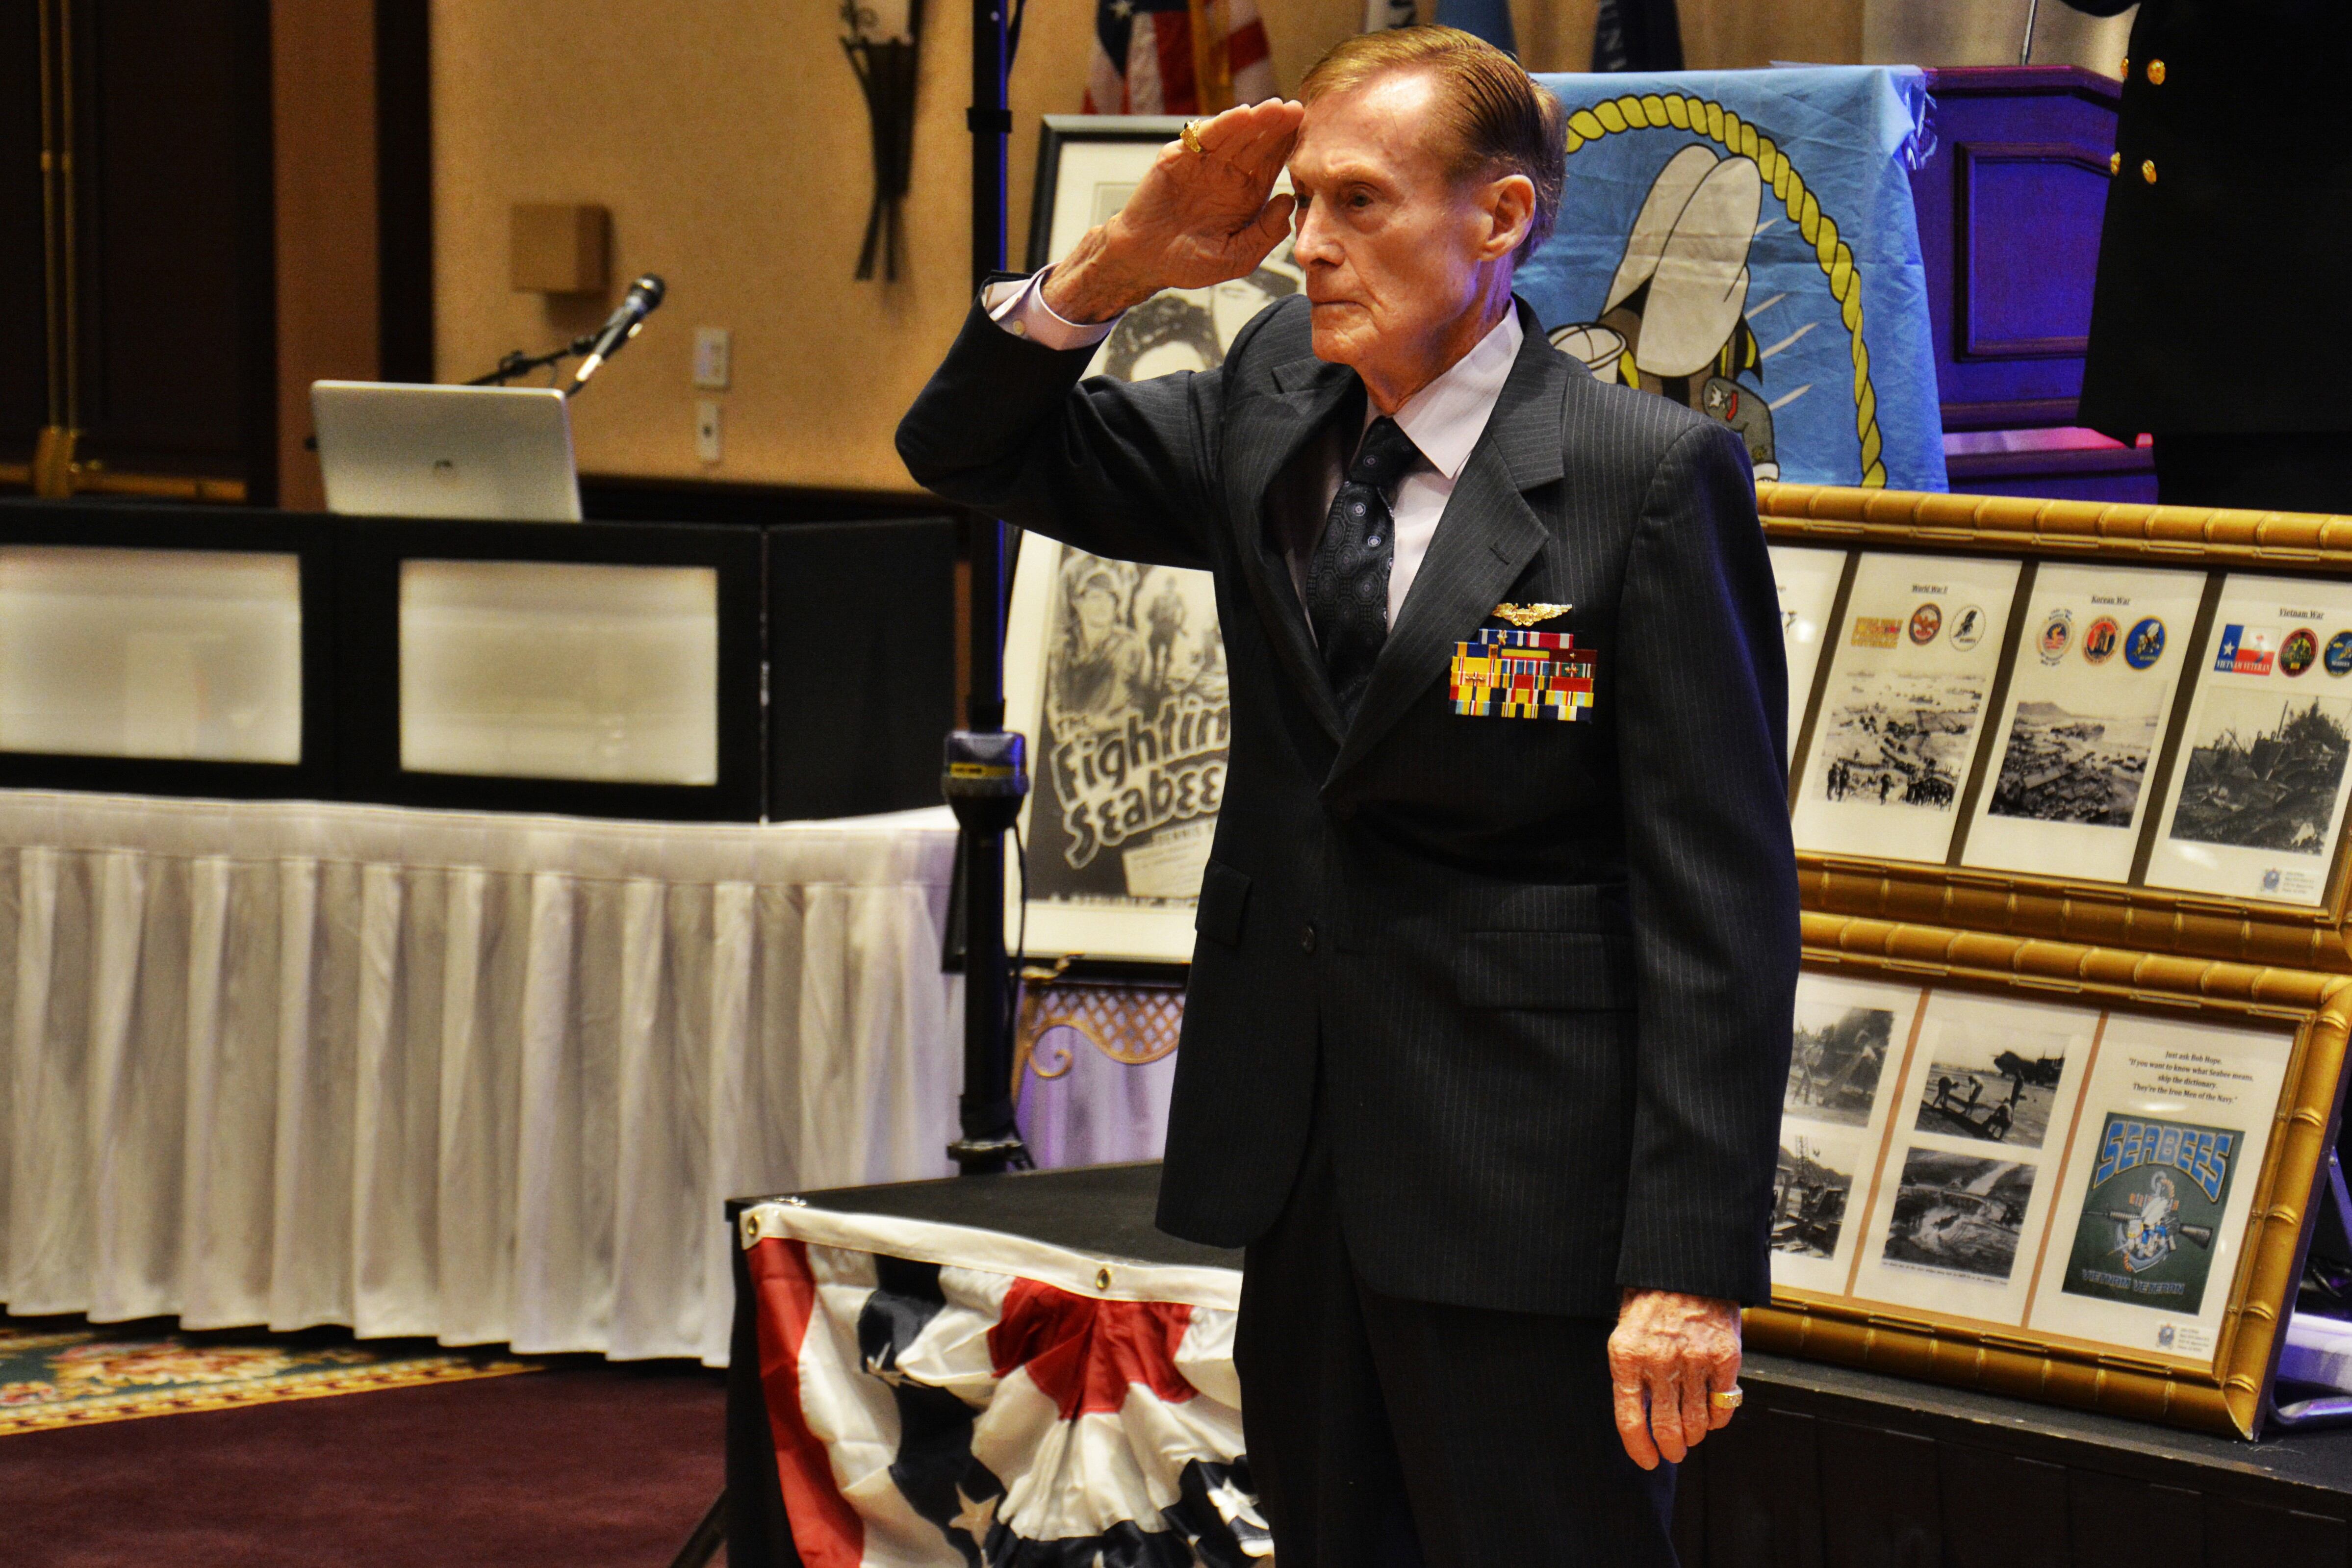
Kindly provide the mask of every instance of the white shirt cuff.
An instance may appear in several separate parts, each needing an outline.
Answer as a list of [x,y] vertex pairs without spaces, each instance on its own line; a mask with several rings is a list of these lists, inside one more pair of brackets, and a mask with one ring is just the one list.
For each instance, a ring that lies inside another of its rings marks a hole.
[[1051,350],[1065,351],[1090,347],[1107,339],[1119,318],[1097,324],[1072,323],[1053,311],[1043,298],[1043,284],[1052,270],[1049,267],[1023,280],[1009,280],[990,285],[982,290],[982,302],[991,320],[1015,336],[1025,337]]

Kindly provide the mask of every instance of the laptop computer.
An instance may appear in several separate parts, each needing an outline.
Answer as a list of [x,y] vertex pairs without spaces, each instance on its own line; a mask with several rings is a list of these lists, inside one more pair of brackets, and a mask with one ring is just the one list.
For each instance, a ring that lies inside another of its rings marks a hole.
[[583,519],[566,399],[558,389],[390,384],[321,380],[311,384],[314,423],[329,510],[342,514],[505,521],[577,521]]

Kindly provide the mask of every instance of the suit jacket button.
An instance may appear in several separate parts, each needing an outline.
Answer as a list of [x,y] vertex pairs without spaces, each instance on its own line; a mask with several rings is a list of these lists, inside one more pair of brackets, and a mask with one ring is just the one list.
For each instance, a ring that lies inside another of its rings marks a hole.
[[2151,85],[2161,86],[2167,79],[2167,68],[2164,62],[2159,58],[2149,62],[2146,72],[2147,80]]
[[1304,927],[1300,940],[1301,952],[1310,955],[1316,951],[1318,939],[1316,928],[1311,922]]
[[1333,806],[1333,815],[1341,824],[1351,822],[1357,815],[1357,807],[1353,802],[1342,802]]

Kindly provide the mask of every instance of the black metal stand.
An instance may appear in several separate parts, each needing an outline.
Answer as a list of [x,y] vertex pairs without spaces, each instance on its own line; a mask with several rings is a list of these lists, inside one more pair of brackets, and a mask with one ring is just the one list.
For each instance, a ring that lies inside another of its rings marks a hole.
[[[943,791],[962,826],[961,907],[964,921],[965,1033],[964,1086],[960,1103],[961,1138],[949,1148],[962,1174],[984,1174],[1027,1167],[1030,1162],[1016,1126],[1011,1091],[1015,993],[1004,945],[1004,833],[1013,826],[1027,787],[1022,736],[1005,732],[1002,665],[1006,581],[1005,526],[992,518],[973,525],[970,546],[971,688],[964,729],[949,736]],[[971,136],[971,275],[976,290],[1004,265],[1007,197],[1006,138],[1012,126],[1007,102],[1008,47],[1004,0],[972,0],[971,101],[966,119]]]
[[464,383],[468,386],[505,385],[509,381],[531,371],[554,365],[566,359],[585,356],[593,348],[597,333],[581,335],[567,345],[540,355],[527,357],[520,350],[511,351],[501,358],[496,370]]

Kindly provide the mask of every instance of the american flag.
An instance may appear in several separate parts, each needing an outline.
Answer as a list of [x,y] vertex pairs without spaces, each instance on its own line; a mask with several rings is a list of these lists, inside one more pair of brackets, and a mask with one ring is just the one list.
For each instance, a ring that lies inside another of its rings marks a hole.
[[1266,34],[1255,0],[1097,0],[1095,48],[1089,63],[1085,112],[1106,114],[1211,114],[1237,103],[1255,103],[1276,95]]

